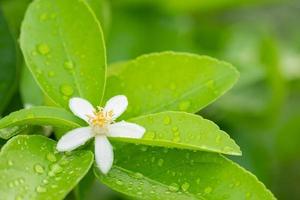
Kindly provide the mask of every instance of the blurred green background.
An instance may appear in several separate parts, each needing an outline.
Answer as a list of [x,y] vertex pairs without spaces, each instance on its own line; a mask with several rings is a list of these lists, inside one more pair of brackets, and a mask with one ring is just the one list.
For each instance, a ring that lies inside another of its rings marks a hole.
[[[300,200],[300,38],[300,1],[258,0],[213,0],[209,1],[193,0],[92,0],[86,0],[91,6],[102,25],[106,39],[108,62],[132,59],[142,54],[168,50],[188,52],[207,55],[232,63],[241,73],[240,79],[233,89],[217,101],[203,110],[199,114],[214,121],[232,136],[241,147],[244,153],[242,157],[233,159],[252,172],[273,192],[278,199],[291,200]],[[26,8],[31,0],[0,0],[1,5],[0,19],[0,113],[3,117],[10,112],[28,106],[44,104],[47,100],[39,89],[24,65],[23,59],[18,46],[19,29]],[[128,199],[95,182],[94,184],[85,184],[87,188],[82,191],[78,189],[73,193],[69,195],[68,199],[106,200],[113,199]],[[38,128],[34,131],[43,131]]]

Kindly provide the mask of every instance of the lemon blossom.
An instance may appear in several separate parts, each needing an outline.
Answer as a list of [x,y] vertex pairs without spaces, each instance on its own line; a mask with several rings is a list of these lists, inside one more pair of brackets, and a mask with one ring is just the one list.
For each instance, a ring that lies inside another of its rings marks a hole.
[[98,167],[102,173],[106,174],[110,169],[113,163],[113,148],[109,141],[107,137],[116,137],[137,138],[141,138],[145,132],[144,128],[136,124],[123,121],[115,122],[115,119],[118,117],[126,110],[128,103],[127,97],[123,95],[119,95],[113,97],[109,99],[104,107],[99,107],[98,106],[96,110],[87,100],[81,98],[75,97],[70,99],[69,104],[70,110],[78,117],[86,121],[90,126],[75,129],[68,132],[59,140],[56,149],[61,152],[71,151],[82,145],[90,139],[94,137],[95,139],[95,159]]

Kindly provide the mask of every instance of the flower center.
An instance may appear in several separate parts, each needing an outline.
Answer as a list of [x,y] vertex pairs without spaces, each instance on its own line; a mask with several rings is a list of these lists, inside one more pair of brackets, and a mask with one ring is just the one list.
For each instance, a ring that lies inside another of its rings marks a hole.
[[114,122],[112,116],[113,118],[113,111],[103,111],[105,110],[101,107],[97,107],[97,110],[95,111],[93,116],[87,116],[89,117],[89,121],[91,125],[95,128],[106,128],[107,125],[112,123]]

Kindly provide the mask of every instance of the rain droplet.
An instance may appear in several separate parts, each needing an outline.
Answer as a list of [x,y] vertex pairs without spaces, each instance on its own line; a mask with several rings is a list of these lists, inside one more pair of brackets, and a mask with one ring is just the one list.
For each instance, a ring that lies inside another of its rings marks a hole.
[[179,110],[181,111],[185,111],[189,109],[187,108],[189,108],[191,104],[190,101],[184,101],[179,104]]
[[55,76],[55,72],[53,71],[49,71],[48,74],[49,77],[54,77]]
[[163,159],[159,159],[158,161],[158,165],[161,166],[163,165],[164,161]]
[[73,88],[72,87],[72,86],[65,84],[60,87],[60,91],[65,95],[67,96],[71,96],[74,92]]
[[178,127],[173,127],[172,130],[173,132],[177,132],[178,131]]
[[41,186],[37,186],[36,191],[39,193],[43,193],[47,191],[46,188],[45,188]]
[[207,187],[204,189],[204,193],[207,194],[211,193],[212,192],[212,188],[211,187]]
[[68,70],[72,70],[74,67],[74,65],[72,61],[66,61],[64,64],[64,68]]
[[168,116],[166,116],[163,121],[163,122],[165,125],[169,125],[171,122],[171,118]]
[[139,179],[143,178],[143,174],[140,173],[138,172],[134,174],[134,177]]
[[123,186],[123,182],[121,180],[117,180],[116,183],[116,184],[121,186],[122,184]]
[[175,192],[179,190],[179,185],[177,183],[172,183],[169,187],[168,185],[168,189],[172,192]]
[[13,166],[13,161],[9,160],[8,163],[9,166]]
[[38,52],[43,55],[47,55],[50,51],[50,49],[48,45],[46,44],[39,44],[37,47]]
[[54,154],[52,153],[48,153],[47,156],[46,156],[48,160],[52,162],[56,162],[57,160]]
[[156,134],[154,133],[156,132],[147,132],[144,137],[146,139],[154,139]]
[[181,189],[186,192],[189,188],[190,186],[190,184],[186,182],[181,185]]
[[35,172],[40,174],[44,173],[44,168],[40,165],[38,164],[37,163],[34,167]]

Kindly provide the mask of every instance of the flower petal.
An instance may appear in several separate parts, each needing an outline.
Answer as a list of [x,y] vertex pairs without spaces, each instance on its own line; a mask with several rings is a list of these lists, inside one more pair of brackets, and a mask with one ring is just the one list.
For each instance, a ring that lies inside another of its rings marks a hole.
[[92,131],[90,127],[81,127],[83,128],[78,128],[70,131],[68,132],[63,136],[61,138],[58,142],[56,147],[58,151],[62,152],[67,151],[71,151],[82,145],[87,141],[93,137]]
[[103,174],[107,174],[111,168],[112,166],[114,157],[113,152],[113,148],[106,136],[96,136],[95,139],[95,157],[97,165],[100,170]]
[[137,124],[136,124],[123,121],[116,123],[109,126],[108,129],[108,136],[115,137],[134,138],[142,138],[144,133],[145,133],[145,128]]
[[95,109],[94,108],[88,101],[82,98],[76,97],[72,98],[71,98],[69,102],[69,107],[73,114],[84,120],[88,123],[89,123],[88,118],[89,120],[88,116],[93,116],[94,114]]
[[117,95],[108,100],[104,108],[104,109],[106,112],[113,111],[113,119],[115,119],[119,117],[126,109],[128,105],[128,101],[126,96],[122,95]]

